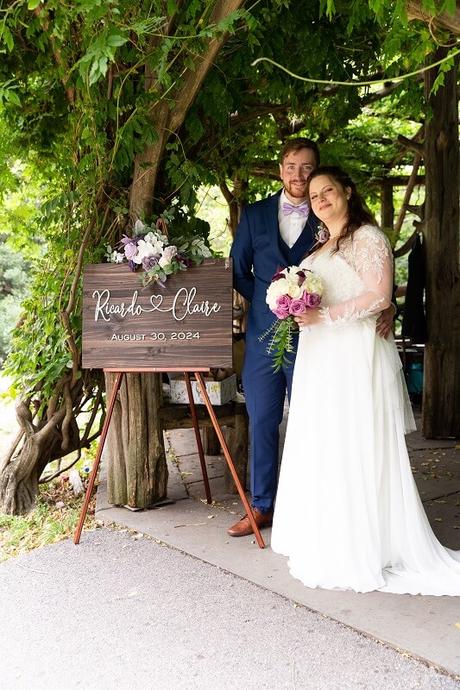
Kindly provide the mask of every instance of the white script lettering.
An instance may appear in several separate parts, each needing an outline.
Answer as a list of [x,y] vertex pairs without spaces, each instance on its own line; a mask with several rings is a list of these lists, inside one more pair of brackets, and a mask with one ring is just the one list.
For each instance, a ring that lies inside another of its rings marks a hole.
[[221,306],[218,302],[200,301],[195,301],[197,289],[193,287],[189,289],[184,287],[177,291],[170,307],[163,307],[164,295],[151,295],[149,301],[151,307],[143,306],[138,303],[138,291],[134,291],[130,302],[112,303],[110,290],[106,289],[101,291],[95,290],[91,296],[96,300],[94,318],[95,322],[101,319],[107,322],[111,321],[111,316],[117,316],[119,321],[128,316],[138,317],[145,313],[156,311],[163,313],[170,313],[176,321],[182,321],[189,315],[201,315],[208,317],[221,310]]
[[131,302],[128,306],[123,302],[119,304],[110,304],[110,291],[106,289],[102,291],[94,291],[92,297],[97,299],[95,310],[95,321],[98,321],[99,317],[103,318],[106,322],[111,320],[111,315],[119,315],[123,320],[127,315],[140,316],[144,310],[143,310],[142,306],[137,304],[138,291],[134,291],[132,297]]

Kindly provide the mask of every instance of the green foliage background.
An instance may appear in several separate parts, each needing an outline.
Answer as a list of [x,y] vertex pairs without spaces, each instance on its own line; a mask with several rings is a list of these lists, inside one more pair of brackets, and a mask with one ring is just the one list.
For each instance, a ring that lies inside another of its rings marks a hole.
[[[0,19],[0,192],[3,201],[0,216],[7,239],[30,264],[20,326],[15,332],[6,370],[14,379],[14,392],[35,391],[44,407],[62,373],[71,366],[68,339],[60,314],[68,303],[80,247],[85,242],[84,262],[100,262],[106,245],[130,230],[129,195],[135,157],[157,138],[151,114],[165,102],[173,110],[183,73],[204,48],[210,35],[230,34],[179,132],[172,132],[165,150],[155,191],[154,210],[158,215],[174,201],[183,209],[183,228],[196,232],[191,221],[203,205],[201,189],[244,182],[241,200],[250,201],[267,193],[276,183],[253,173],[256,166],[274,166],[282,140],[293,132],[319,141],[324,162],[339,162],[351,172],[373,208],[378,208],[380,181],[387,174],[406,173],[413,158],[396,144],[397,135],[413,136],[425,116],[421,80],[402,81],[383,101],[373,97],[381,86],[362,89],[299,82],[267,63],[251,66],[256,57],[270,57],[311,78],[346,81],[395,76],[420,66],[437,46],[426,25],[406,21],[403,2],[332,0],[304,3],[287,0],[261,1],[236,12],[218,27],[209,22],[213,2],[197,0],[183,4],[170,0],[133,3],[127,0],[17,0],[2,4]],[[80,345],[80,292],[69,319],[79,349]],[[217,242],[224,251],[229,243],[224,233]],[[444,2],[441,7],[451,8],[456,3]],[[152,77],[146,90],[146,72]],[[168,22],[175,28],[167,34]]]

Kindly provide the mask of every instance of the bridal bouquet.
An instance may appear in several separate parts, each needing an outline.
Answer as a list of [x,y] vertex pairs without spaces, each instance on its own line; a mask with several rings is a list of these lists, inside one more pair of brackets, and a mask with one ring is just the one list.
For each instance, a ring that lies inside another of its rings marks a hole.
[[321,278],[308,269],[302,269],[297,266],[291,266],[277,272],[273,277],[267,290],[266,301],[270,309],[276,316],[278,320],[273,323],[271,327],[260,336],[259,340],[270,338],[266,351],[273,356],[273,366],[275,372],[279,371],[283,365],[289,362],[288,355],[294,352],[293,347],[293,333],[299,329],[294,317],[304,313],[310,308],[318,308],[323,292],[323,286]]
[[135,224],[133,237],[123,236],[116,250],[108,246],[106,256],[109,262],[116,263],[127,262],[131,270],[135,271],[142,268],[144,272],[143,279],[144,286],[154,281],[163,287],[168,276],[202,262],[203,258],[210,258],[212,254],[201,238],[185,239],[179,239],[175,245],[169,244],[168,236],[161,231],[166,228],[166,222],[160,223],[152,227],[145,225],[139,219]]

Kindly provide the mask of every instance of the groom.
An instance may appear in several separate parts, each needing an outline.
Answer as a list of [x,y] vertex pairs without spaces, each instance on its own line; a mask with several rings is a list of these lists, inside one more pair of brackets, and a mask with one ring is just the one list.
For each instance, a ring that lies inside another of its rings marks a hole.
[[[246,207],[243,211],[231,251],[233,262],[235,288],[250,304],[246,337],[245,358],[242,376],[250,427],[251,448],[250,469],[252,503],[256,524],[261,528],[271,526],[278,473],[279,426],[282,420],[286,390],[291,391],[294,353],[291,364],[274,373],[272,358],[266,351],[267,341],[260,342],[259,337],[276,320],[265,301],[267,288],[277,269],[299,264],[305,255],[313,246],[319,221],[310,209],[306,199],[307,180],[310,174],[319,164],[319,151],[316,143],[306,138],[292,138],[285,143],[280,154],[279,168],[283,189],[276,194]],[[228,530],[228,535],[236,537],[249,535],[253,532],[248,518],[245,516]]]

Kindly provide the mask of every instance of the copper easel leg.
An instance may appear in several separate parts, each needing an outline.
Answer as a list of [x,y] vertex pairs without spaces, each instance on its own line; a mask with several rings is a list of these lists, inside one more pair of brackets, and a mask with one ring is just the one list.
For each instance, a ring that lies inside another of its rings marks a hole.
[[194,373],[197,380],[209,414],[223,451],[226,460],[245,510],[247,514],[258,544],[260,548],[265,548],[265,544],[258,527],[255,521],[252,509],[249,504],[237,473],[229,450],[208,395],[202,376],[198,371]]
[[100,461],[112,415],[114,406],[118,392],[120,388],[123,372],[117,372],[108,407],[95,460],[93,466],[88,485],[84,502],[77,527],[74,534],[74,545],[79,543],[84,521],[86,517]]
[[196,440],[200,462],[204,485],[207,502],[208,504],[212,504],[212,498],[210,488],[205,459],[201,436],[200,433],[196,411],[190,379],[190,375],[188,372],[184,372],[185,379],[191,414]]

